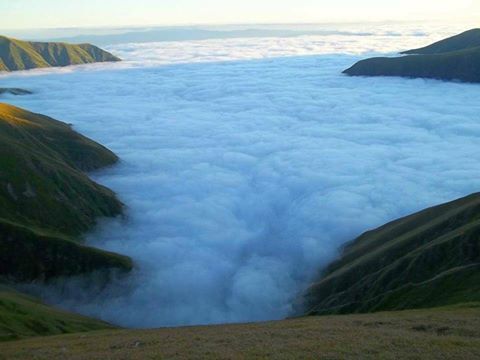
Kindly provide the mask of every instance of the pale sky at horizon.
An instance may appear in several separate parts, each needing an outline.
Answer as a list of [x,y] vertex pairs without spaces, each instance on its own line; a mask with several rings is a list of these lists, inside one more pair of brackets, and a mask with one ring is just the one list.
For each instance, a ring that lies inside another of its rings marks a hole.
[[0,0],[0,11],[2,15],[2,29],[56,28],[61,27],[94,27],[148,25],[224,24],[271,23],[303,23],[394,20],[402,21],[423,20],[473,21],[480,18],[480,1],[472,0],[362,0],[328,0],[202,0],[78,0],[74,2],[59,0]]

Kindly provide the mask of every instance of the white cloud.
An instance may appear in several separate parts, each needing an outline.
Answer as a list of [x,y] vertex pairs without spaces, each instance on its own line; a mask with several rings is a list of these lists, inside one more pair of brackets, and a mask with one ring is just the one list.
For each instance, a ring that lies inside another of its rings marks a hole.
[[[326,35],[309,35],[294,37],[260,38],[255,39],[241,38],[236,38],[228,40],[218,39],[199,41],[171,42],[111,45],[108,49],[128,62],[128,66],[138,66],[143,67],[179,63],[208,62],[255,59],[295,56],[326,54],[344,54],[381,53],[395,52],[430,43],[465,30],[465,24],[459,25],[442,25],[429,23],[420,25],[394,25],[389,24],[363,25],[330,25],[292,26],[286,30],[322,32]],[[267,29],[285,30],[285,26],[273,27],[265,27]],[[117,66],[127,66],[125,63]],[[244,27],[240,29],[249,29]]]
[[[132,256],[139,268],[113,297],[115,286],[89,300],[53,300],[76,310],[127,326],[155,326],[272,319],[287,316],[294,297],[336,253],[339,246],[368,229],[414,211],[476,191],[480,169],[478,85],[392,78],[349,78],[339,73],[361,57],[352,53],[380,49],[410,48],[423,42],[415,37],[394,37],[384,44],[384,37],[353,37],[336,45],[329,38],[261,39],[119,46],[114,50],[140,59],[134,64],[115,65],[109,70],[104,64],[96,71],[54,71],[35,76],[30,73],[2,78],[2,86],[26,87],[36,91],[34,96],[7,99],[21,106],[73,123],[78,130],[112,148],[122,159],[122,164],[96,175],[98,180],[116,190],[128,207],[126,221],[108,221],[89,237],[89,243]],[[228,59],[237,61],[201,63],[195,61]],[[267,58],[273,54],[293,57]]]

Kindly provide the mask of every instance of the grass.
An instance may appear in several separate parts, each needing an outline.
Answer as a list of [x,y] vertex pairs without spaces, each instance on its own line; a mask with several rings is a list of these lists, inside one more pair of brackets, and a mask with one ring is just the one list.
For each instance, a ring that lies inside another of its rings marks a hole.
[[70,313],[45,305],[36,299],[19,293],[4,286],[0,286],[0,341],[15,340],[28,337],[82,332],[103,329],[112,329],[115,327],[102,321],[96,320]]
[[98,216],[114,216],[121,213],[122,205],[116,198],[113,192],[89,179],[85,172],[114,164],[118,159],[111,151],[73,131],[67,124],[5,104],[0,104],[0,151],[3,155],[0,159],[0,217],[15,223],[34,228],[40,228],[62,234],[76,236],[91,228]]
[[72,275],[105,268],[111,266],[130,271],[132,264],[128,258],[75,244],[81,242],[81,235],[93,227],[98,217],[115,216],[122,213],[122,205],[112,191],[92,181],[85,172],[114,164],[118,159],[112,152],[99,144],[73,131],[69,125],[41,115],[32,113],[10,105],[0,103],[0,193],[0,275],[10,280],[30,281],[39,279],[44,280],[63,275]]
[[53,67],[75,65],[89,63],[111,61],[120,61],[120,59],[105,51],[93,45],[87,44],[82,44],[76,45],[64,43],[28,42],[0,36],[0,71],[8,71],[25,70],[37,68]]
[[429,307],[447,305],[462,302],[480,301],[480,194],[473,194],[467,197],[445,204],[431,208],[385,225],[376,230],[365,233],[346,247],[341,257],[330,265],[306,293],[299,310],[317,314],[352,313]]
[[124,271],[130,271],[133,267],[131,259],[125,256],[82,245],[68,237],[29,228],[0,219],[0,273],[4,279],[18,282],[41,281],[47,281],[62,276],[71,276],[109,269],[120,269]]
[[[115,216],[121,214],[122,206],[112,191],[92,181],[84,172],[115,164],[118,159],[111,151],[72,130],[70,126],[62,122],[9,105],[0,103],[0,208],[0,282],[7,284],[18,282],[46,282],[62,276],[71,276],[95,272],[97,281],[109,282],[113,269],[125,272],[133,268],[132,260],[127,257],[86,246],[81,243],[81,234],[94,226],[98,216]],[[39,335],[57,334],[108,328],[112,327],[102,322],[55,309],[0,285],[0,340]]]
[[333,359],[476,359],[480,357],[480,304],[470,304],[456,307],[357,315],[310,317],[266,323],[159,329],[155,330],[116,330],[94,331],[89,333],[35,338],[25,340],[0,343],[0,359],[73,359],[77,360],[114,359],[254,359],[311,359],[316,358]]

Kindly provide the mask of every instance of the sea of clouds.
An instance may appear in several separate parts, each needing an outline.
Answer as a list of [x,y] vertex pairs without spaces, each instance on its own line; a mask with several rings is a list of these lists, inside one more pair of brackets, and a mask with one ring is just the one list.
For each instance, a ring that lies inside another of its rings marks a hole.
[[349,78],[340,72],[364,56],[417,47],[447,34],[407,32],[405,36],[386,36],[383,30],[380,35],[245,39],[117,45],[108,48],[127,60],[123,63],[26,72],[0,77],[1,85],[28,88],[36,93],[28,97],[5,96],[4,100],[73,124],[77,130],[108,146],[121,157],[120,165],[93,175],[96,180],[114,189],[127,206],[125,219],[102,221],[97,230],[86,237],[89,244],[131,256],[138,267],[129,277],[93,294],[61,294],[57,288],[44,292],[44,298],[53,303],[125,326],[146,327],[278,319],[288,315],[297,296],[327,263],[338,255],[339,247],[364,231],[423,208],[479,191],[480,86],[418,79],[384,78]]

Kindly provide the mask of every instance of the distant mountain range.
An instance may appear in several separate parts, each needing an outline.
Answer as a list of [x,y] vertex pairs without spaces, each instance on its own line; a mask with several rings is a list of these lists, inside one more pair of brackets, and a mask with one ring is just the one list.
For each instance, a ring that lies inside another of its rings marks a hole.
[[12,71],[51,67],[58,67],[99,62],[107,62],[120,61],[120,59],[110,53],[90,44],[84,44],[74,45],[65,43],[53,42],[28,42],[0,36],[0,71]]
[[429,78],[443,80],[453,80],[476,83],[480,82],[480,29],[473,29],[453,37],[438,42],[426,47],[403,52],[406,56],[392,58],[384,57],[380,57],[363,60],[357,63],[350,68],[344,71],[345,74],[353,76],[398,76],[416,78]]
[[92,34],[78,35],[69,37],[55,38],[54,41],[65,41],[74,43],[87,42],[94,43],[100,45],[111,45],[125,43],[142,43],[172,41],[191,41],[213,39],[257,38],[274,37],[295,37],[309,35],[320,35],[324,36],[333,35],[345,35],[368,36],[374,34],[370,32],[363,32],[343,30],[307,30],[254,28],[230,30],[223,29],[219,30],[196,28],[189,28],[174,27],[170,28],[159,28],[130,30],[112,34]]
[[341,257],[330,265],[319,279],[312,285],[303,298],[302,311],[315,315],[356,313],[423,308],[467,303],[480,302],[480,192],[455,201],[428,209],[395,221],[362,235],[350,244],[346,246]]

